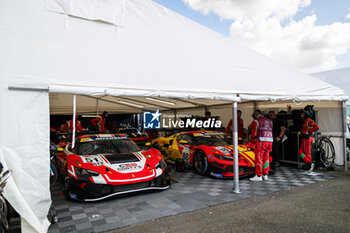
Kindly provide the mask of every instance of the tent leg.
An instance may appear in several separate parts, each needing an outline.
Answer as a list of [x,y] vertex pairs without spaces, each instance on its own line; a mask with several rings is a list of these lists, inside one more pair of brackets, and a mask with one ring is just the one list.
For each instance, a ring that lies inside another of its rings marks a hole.
[[258,108],[258,104],[255,100],[253,103],[253,111],[257,110]]
[[346,173],[348,169],[347,166],[347,156],[346,139],[346,135],[347,129],[346,131],[347,123],[347,118],[346,103],[344,100],[342,103],[342,107],[343,123],[343,146],[344,162],[344,169]]
[[75,146],[75,142],[76,126],[76,95],[73,95],[73,125],[72,140],[72,148],[76,147]]
[[96,99],[96,113],[98,117],[99,114],[99,99]]
[[239,175],[238,152],[238,133],[237,114],[237,102],[233,102],[232,116],[233,130],[232,134],[234,155],[234,183],[233,192],[236,193],[240,193],[239,184]]

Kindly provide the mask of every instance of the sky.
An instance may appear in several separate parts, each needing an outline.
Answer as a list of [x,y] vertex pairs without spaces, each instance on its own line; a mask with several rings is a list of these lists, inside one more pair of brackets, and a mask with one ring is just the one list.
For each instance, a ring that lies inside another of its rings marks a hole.
[[306,73],[313,73],[342,68],[350,67],[350,0],[152,0],[192,20],[228,37],[234,43],[238,41],[254,50]]

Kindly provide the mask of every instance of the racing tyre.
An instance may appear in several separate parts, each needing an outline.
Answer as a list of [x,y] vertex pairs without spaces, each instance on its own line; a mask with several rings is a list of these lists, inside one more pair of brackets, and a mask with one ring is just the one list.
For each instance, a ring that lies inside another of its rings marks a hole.
[[207,174],[208,170],[208,161],[206,156],[204,152],[203,151],[199,151],[195,153],[194,158],[193,165],[195,169],[200,175],[204,175]]

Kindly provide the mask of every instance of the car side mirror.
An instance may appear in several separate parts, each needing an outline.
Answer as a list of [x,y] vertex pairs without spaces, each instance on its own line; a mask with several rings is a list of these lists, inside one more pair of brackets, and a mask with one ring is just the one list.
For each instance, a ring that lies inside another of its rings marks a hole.
[[63,152],[65,150],[63,148],[59,147],[57,148],[57,152]]
[[188,141],[184,140],[179,141],[180,144],[188,144]]

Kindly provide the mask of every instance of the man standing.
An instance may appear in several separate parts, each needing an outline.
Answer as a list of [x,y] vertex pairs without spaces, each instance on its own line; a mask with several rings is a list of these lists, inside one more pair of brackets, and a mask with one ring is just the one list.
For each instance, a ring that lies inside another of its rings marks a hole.
[[251,127],[252,132],[251,133],[251,139],[253,143],[256,143],[254,152],[255,154],[255,173],[256,175],[252,178],[249,179],[252,181],[257,181],[268,180],[269,164],[269,155],[272,150],[273,136],[273,123],[270,119],[263,117],[261,110],[255,110],[252,116],[255,120],[252,122]]
[[282,136],[283,138],[286,129],[286,125],[284,121],[277,117],[274,111],[270,111],[269,113],[269,117],[273,122],[273,137],[274,139],[272,147],[272,152],[273,162],[276,167],[278,167],[280,164],[280,151]]
[[312,114],[312,109],[305,107],[303,111],[302,109],[301,116],[304,120],[302,128],[302,131],[297,133],[302,137],[301,142],[299,150],[299,154],[300,156],[306,164],[309,169],[308,172],[312,172],[314,168],[314,163],[312,163],[311,150],[312,145],[313,141],[313,137],[311,137],[311,134],[319,129],[319,126],[311,119],[310,118]]
[[[238,143],[241,144],[242,144],[244,139],[244,135],[243,131],[244,125],[243,119],[241,118],[242,114],[242,112],[243,111],[239,110],[237,112],[237,117],[238,133]],[[226,128],[226,135],[229,135],[230,131],[232,132],[232,119],[231,119],[228,124]]]
[[[72,119],[67,121],[63,127],[62,130],[63,133],[72,133],[73,131],[73,116]],[[78,132],[82,132],[83,130],[82,124],[81,123],[78,119],[78,115],[76,115],[76,122],[75,131]]]
[[211,112],[210,111],[206,111],[205,113],[205,117],[206,119],[210,119],[211,117]]
[[104,111],[102,115],[95,118],[91,120],[92,125],[97,128],[97,131],[100,132],[106,132],[105,123],[106,119],[108,116],[108,112],[106,111]]

